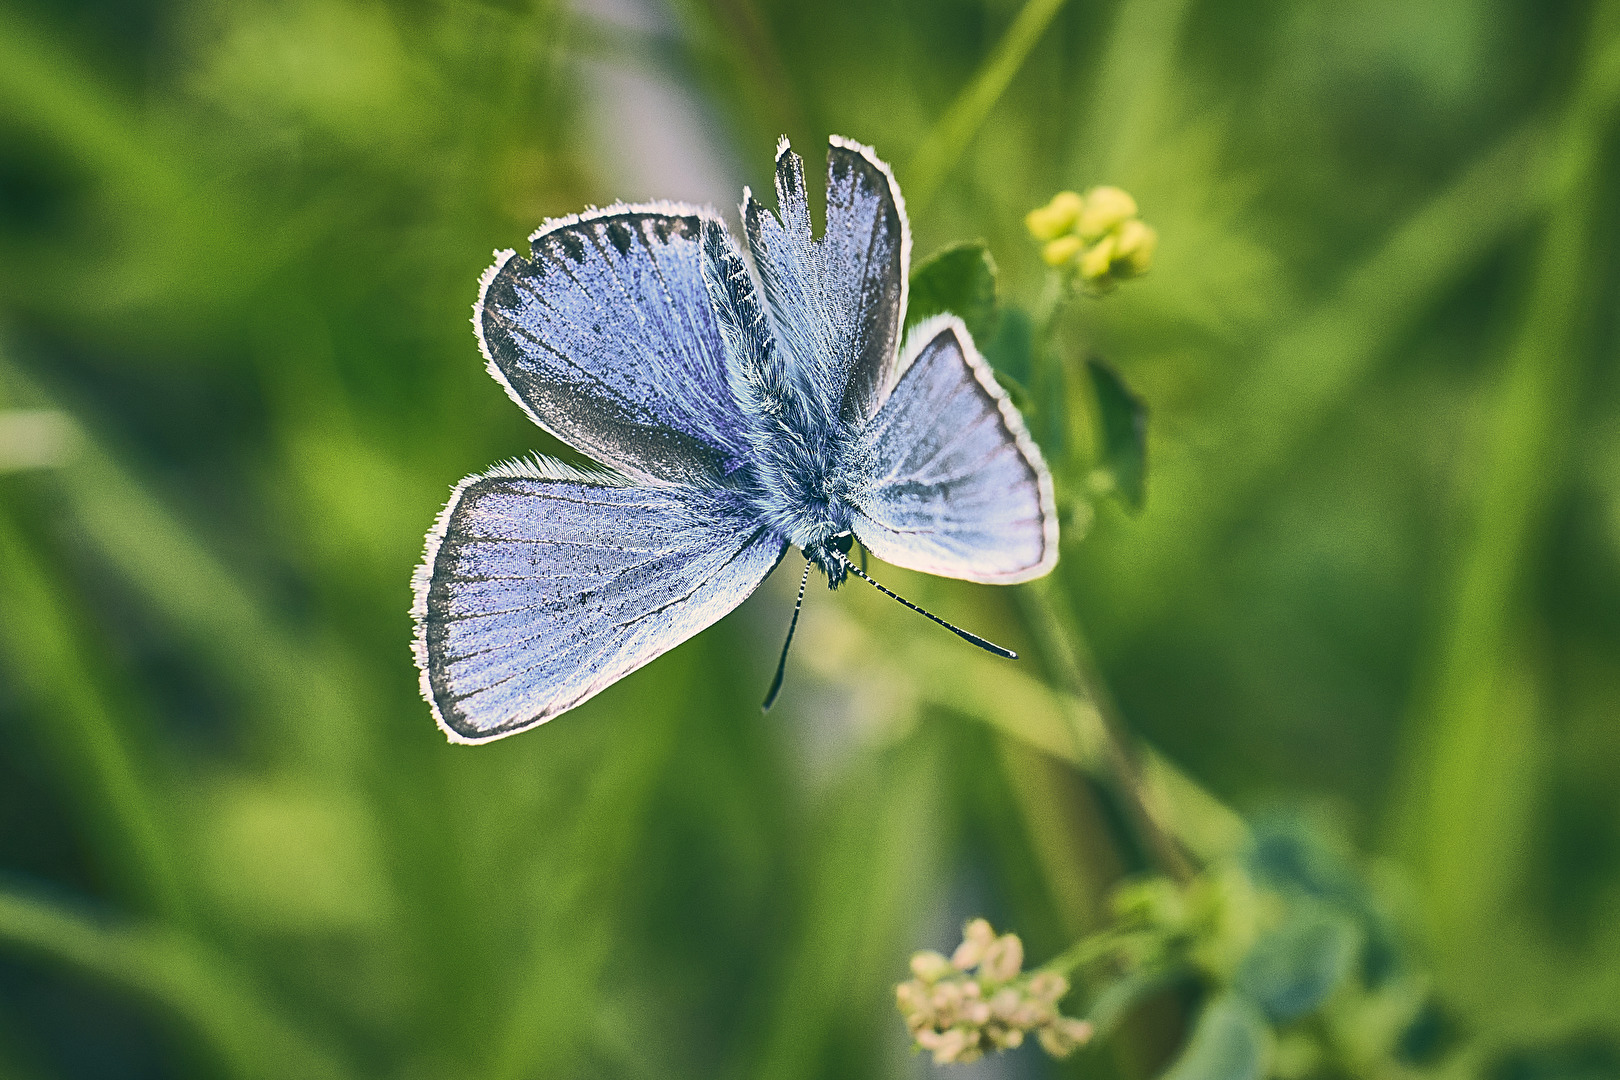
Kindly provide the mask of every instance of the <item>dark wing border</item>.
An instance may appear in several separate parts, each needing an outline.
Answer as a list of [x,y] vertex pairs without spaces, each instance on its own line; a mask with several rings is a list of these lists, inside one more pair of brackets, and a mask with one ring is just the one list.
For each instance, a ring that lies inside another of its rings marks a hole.
[[992,367],[978,350],[964,322],[955,314],[943,313],[928,318],[917,324],[907,336],[896,369],[894,385],[899,383],[924,351],[945,332],[953,334],[963,357],[978,384],[995,403],[1004,425],[1013,438],[1016,449],[1035,475],[1042,518],[1043,551],[1040,562],[1025,570],[1011,574],[960,578],[986,584],[1017,584],[1045,576],[1055,567],[1059,557],[1060,530],[1053,479],[1040,448],[1030,433],[1019,411],[996,379]]
[[[905,316],[909,301],[909,278],[913,244],[906,203],[898,183],[889,164],[878,157],[873,148],[844,136],[830,134],[828,173],[831,182],[831,152],[841,149],[856,154],[885,178],[900,224],[900,289],[894,348],[884,362],[884,369],[868,388],[870,396],[864,415],[858,418],[861,423],[867,421],[880,410],[903,372],[900,356],[906,346]],[[778,160],[788,149],[788,141],[784,136],[779,143],[777,152]],[[844,391],[846,397],[855,381],[856,373],[852,372]]]
[[[671,217],[696,217],[700,222],[698,242],[701,246],[702,223],[714,222],[725,228],[724,218],[712,207],[665,200],[656,200],[643,203],[616,202],[604,207],[590,207],[578,213],[545,220],[528,238],[532,256],[534,244],[555,232],[579,225],[626,215],[655,215]],[[484,329],[486,301],[489,289],[507,265],[518,253],[515,248],[494,250],[494,261],[480,276],[478,294],[473,306],[471,319],[487,372],[535,425],[573,449],[579,450],[570,437],[561,433],[539,416],[512,384],[494,358]],[[653,483],[669,483],[669,479],[651,473],[638,479]]]

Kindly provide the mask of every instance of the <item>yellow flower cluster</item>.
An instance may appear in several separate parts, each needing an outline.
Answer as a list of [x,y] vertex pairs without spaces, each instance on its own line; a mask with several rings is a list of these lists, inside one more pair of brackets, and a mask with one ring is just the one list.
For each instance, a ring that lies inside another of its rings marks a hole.
[[986,919],[974,919],[965,926],[963,942],[949,959],[934,951],[917,952],[910,961],[915,978],[896,987],[897,1002],[918,1048],[930,1051],[936,1064],[971,1062],[988,1051],[1017,1048],[1031,1032],[1049,1054],[1063,1058],[1092,1037],[1092,1024],[1061,1015],[1056,1005],[1070,987],[1063,975],[1044,971],[1022,974],[1023,946],[1016,934],[996,935]]
[[1097,293],[1106,292],[1120,280],[1145,273],[1149,269],[1158,240],[1157,231],[1140,220],[1135,200],[1126,192],[1116,187],[1103,186],[1088,190],[1084,196],[1072,191],[1059,192],[1047,205],[1031,211],[1024,220],[1032,237],[1043,244],[1042,257],[1051,267],[1069,270],[1087,290]]

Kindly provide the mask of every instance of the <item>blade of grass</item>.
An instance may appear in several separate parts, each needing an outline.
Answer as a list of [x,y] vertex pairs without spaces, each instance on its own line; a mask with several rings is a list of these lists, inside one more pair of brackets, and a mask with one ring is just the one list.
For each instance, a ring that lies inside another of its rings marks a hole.
[[1122,173],[1157,133],[1170,105],[1167,100],[1181,28],[1192,5],[1190,0],[1128,0],[1118,9],[1085,119],[1084,133],[1076,147],[1077,174],[1095,176],[1097,181],[1122,180]]
[[31,954],[99,978],[156,1002],[204,1039],[231,1075],[249,1080],[284,1078],[288,1080],[336,1080],[353,1075],[335,1055],[283,1016],[198,942],[170,930],[147,927],[116,927],[36,897],[0,890],[0,948]]
[[939,842],[938,754],[928,740],[912,737],[868,762],[837,786],[804,892],[803,920],[785,967],[771,982],[781,990],[762,1023],[763,1037],[759,1055],[740,1075],[787,1079],[827,1075],[829,1061],[852,1052],[845,1046],[855,1016],[860,1030],[892,1009],[891,985],[903,977],[910,946],[904,937],[920,915],[918,898],[926,895]]
[[1534,691],[1521,685],[1515,694],[1513,629],[1522,612],[1527,567],[1565,481],[1581,386],[1582,332],[1588,324],[1594,231],[1606,193],[1601,183],[1610,135],[1620,110],[1620,3],[1609,0],[1594,11],[1585,58],[1548,161],[1557,197],[1535,252],[1524,316],[1512,341],[1501,380],[1487,403],[1476,446],[1464,459],[1479,463],[1454,570],[1450,602],[1427,692],[1409,725],[1412,762],[1402,829],[1420,865],[1427,913],[1445,944],[1464,951],[1500,909],[1502,890],[1522,858],[1522,818],[1527,814],[1536,736]]
[[612,954],[614,898],[639,845],[657,779],[679,733],[681,711],[699,692],[695,659],[691,651],[680,659],[684,669],[666,663],[662,673],[683,672],[685,685],[664,683],[660,703],[644,702],[628,713],[637,717],[634,745],[608,758],[594,782],[565,842],[569,847],[558,863],[567,873],[541,895],[519,983],[495,1042],[493,1059],[482,1075],[497,1080],[567,1074],[590,1031],[589,1007],[599,996],[598,981]]
[[63,609],[72,592],[53,579],[4,508],[0,508],[0,643],[12,679],[32,696],[41,718],[40,738],[54,751],[67,791],[85,803],[87,831],[98,850],[98,862],[118,877],[136,900],[153,912],[179,919],[185,908],[176,859],[159,812],[154,785],[99,677],[98,665],[73,618]]
[[1063,6],[1066,0],[1028,0],[973,77],[926,136],[904,170],[904,190],[911,213],[919,216],[954,168],[1056,14]]

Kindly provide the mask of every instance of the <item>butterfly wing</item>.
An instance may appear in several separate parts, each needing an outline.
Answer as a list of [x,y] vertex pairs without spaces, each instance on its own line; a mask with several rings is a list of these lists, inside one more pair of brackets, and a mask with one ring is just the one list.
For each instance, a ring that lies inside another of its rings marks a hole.
[[535,422],[571,446],[633,478],[654,481],[714,480],[732,472],[746,457],[742,417],[728,386],[724,351],[702,277],[701,237],[703,222],[719,220],[712,212],[665,203],[642,206],[619,205],[548,223],[532,236],[530,256],[501,251],[483,278],[473,318],[490,371]]
[[415,651],[424,693],[444,731],[456,742],[481,742],[527,729],[568,710],[715,622],[743,601],[772,570],[786,549],[725,492],[670,486],[627,486],[544,461],[501,468],[458,485],[432,533],[414,582]]
[[834,135],[829,147],[826,231],[820,240],[813,238],[802,160],[781,141],[776,164],[777,214],[772,214],[747,193],[742,210],[746,234],[777,341],[779,362],[787,366],[799,391],[820,409],[825,423],[838,418],[859,427],[877,410],[895,375],[901,316],[905,306],[911,241],[903,200],[889,168],[869,148]]
[[1045,575],[1058,556],[1058,524],[1051,479],[1039,450],[959,318],[939,315],[918,325],[901,365],[903,372],[884,405],[863,431],[854,453],[851,501],[857,509],[852,531],[875,556],[894,565],[938,575],[986,583],[1009,584]]

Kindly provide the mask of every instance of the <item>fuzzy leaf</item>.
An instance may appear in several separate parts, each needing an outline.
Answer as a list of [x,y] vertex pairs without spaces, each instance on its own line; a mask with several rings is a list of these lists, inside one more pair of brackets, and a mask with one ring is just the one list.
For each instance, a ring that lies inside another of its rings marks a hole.
[[1099,424],[1099,466],[1113,476],[1113,492],[1131,513],[1139,512],[1144,505],[1147,464],[1147,426],[1148,412],[1146,404],[1128,388],[1116,371],[1101,360],[1094,358],[1086,362],[1095,392]]
[[1182,1053],[1162,1075],[1161,1080],[1263,1080],[1266,1074],[1270,1049],[1270,1030],[1254,1006],[1239,994],[1225,993],[1210,1000],[1201,1013]]
[[983,240],[951,245],[933,255],[913,269],[905,321],[906,329],[932,315],[949,312],[961,318],[975,342],[982,349],[995,333],[997,320],[996,267]]
[[1344,915],[1315,906],[1299,907],[1281,926],[1259,938],[1238,969],[1236,984],[1259,1003],[1273,1020],[1285,1022],[1307,1014],[1323,1003],[1351,972],[1360,948],[1360,935],[1354,923]]

